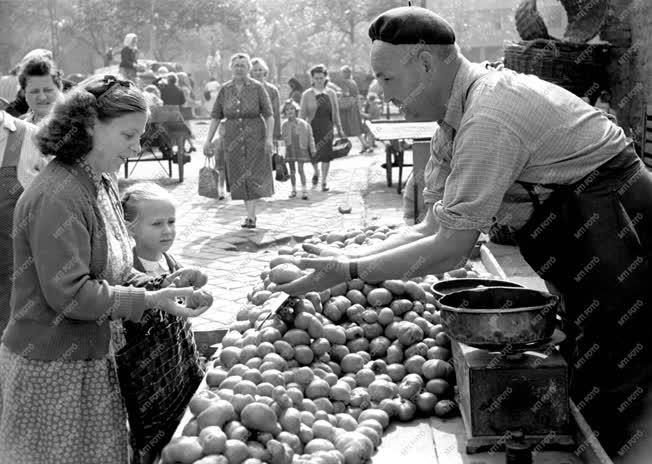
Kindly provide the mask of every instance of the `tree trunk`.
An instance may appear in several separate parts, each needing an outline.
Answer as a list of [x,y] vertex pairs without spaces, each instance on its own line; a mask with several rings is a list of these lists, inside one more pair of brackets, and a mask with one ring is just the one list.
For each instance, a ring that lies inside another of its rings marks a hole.
[[349,21],[349,25],[350,29],[349,29],[351,48],[350,47],[349,60],[350,61],[349,65],[353,73],[355,70],[356,43],[355,38],[355,29],[356,23],[354,14],[351,14]]
[[11,26],[9,6],[9,0],[0,0],[0,74],[4,74],[8,72],[12,66],[11,59],[11,43],[12,39],[11,34]]

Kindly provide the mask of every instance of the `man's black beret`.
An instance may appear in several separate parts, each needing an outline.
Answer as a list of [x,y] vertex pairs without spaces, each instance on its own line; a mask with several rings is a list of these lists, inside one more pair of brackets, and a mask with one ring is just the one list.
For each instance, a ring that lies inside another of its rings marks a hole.
[[396,45],[404,44],[449,45],[455,43],[455,34],[451,25],[441,17],[430,10],[419,7],[410,6],[391,9],[378,16],[371,24],[369,28],[369,36],[372,41],[378,40]]

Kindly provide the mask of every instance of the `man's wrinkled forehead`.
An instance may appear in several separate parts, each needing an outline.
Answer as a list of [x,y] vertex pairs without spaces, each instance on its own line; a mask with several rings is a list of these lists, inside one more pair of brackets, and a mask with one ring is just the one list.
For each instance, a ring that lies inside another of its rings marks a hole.
[[418,55],[418,51],[423,50],[423,47],[418,45],[396,45],[381,41],[373,41],[371,49],[371,55],[370,59],[372,68],[376,77],[380,79],[389,75],[393,75],[405,70],[407,64],[411,61],[414,56]]

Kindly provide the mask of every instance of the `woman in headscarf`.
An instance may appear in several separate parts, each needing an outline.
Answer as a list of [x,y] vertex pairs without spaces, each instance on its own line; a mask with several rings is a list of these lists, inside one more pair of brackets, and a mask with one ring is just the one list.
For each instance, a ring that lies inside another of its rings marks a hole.
[[137,71],[136,67],[137,63],[137,35],[133,33],[128,33],[124,39],[124,45],[121,52],[121,61],[119,67],[119,71],[125,78],[135,82],[137,75]]

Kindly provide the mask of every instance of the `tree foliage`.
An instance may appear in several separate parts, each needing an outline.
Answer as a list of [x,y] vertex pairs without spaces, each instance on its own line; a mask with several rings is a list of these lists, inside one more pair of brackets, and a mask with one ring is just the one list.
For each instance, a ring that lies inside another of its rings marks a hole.
[[[227,0],[194,0],[186,2],[175,0],[1,0],[4,10],[10,10],[7,17],[2,11],[3,23],[16,25],[11,48],[13,60],[30,49],[40,47],[51,48],[53,44],[61,49],[54,54],[65,58],[70,72],[87,72],[101,65],[102,58],[110,46],[118,53],[126,33],[135,32],[139,37],[139,47],[142,57],[202,66],[209,54],[218,51],[224,64],[232,53],[242,51],[264,58],[270,64],[272,80],[284,80],[290,75],[304,73],[312,64],[323,63],[333,69],[347,63],[359,72],[368,70],[369,42],[367,32],[369,22],[382,11],[406,3],[401,0]],[[57,18],[50,18],[48,7],[56,7]]]

